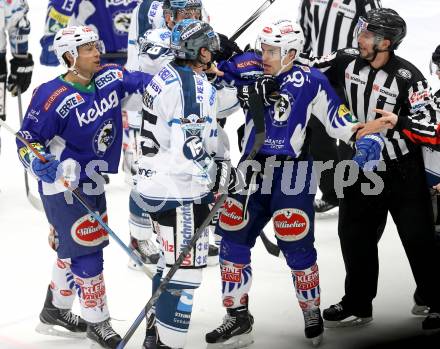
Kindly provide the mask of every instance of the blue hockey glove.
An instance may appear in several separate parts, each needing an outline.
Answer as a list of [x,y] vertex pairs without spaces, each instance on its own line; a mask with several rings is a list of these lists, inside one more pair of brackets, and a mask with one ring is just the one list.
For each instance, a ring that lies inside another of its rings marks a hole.
[[383,148],[384,144],[382,137],[379,133],[367,135],[358,140],[355,144],[356,149],[356,153],[352,159],[357,163],[359,167],[365,171],[372,171],[376,168],[381,156],[381,152]]
[[58,66],[59,62],[55,54],[53,49],[53,45],[54,35],[46,35],[41,38],[40,42],[42,49],[40,57],[40,62],[42,65],[51,66]]
[[41,181],[49,183],[54,183],[56,179],[57,169],[60,162],[56,160],[54,154],[42,154],[47,161],[48,162],[43,162],[37,157],[32,160],[31,165],[32,171]]

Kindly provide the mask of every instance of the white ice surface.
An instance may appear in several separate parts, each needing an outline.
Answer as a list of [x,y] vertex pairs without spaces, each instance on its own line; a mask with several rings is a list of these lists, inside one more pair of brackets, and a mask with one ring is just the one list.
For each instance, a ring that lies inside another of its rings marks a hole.
[[[48,227],[44,214],[31,207],[25,196],[22,166],[16,157],[15,140],[2,129],[2,151],[0,162],[0,349],[22,349],[89,348],[86,341],[63,339],[40,335],[34,331],[43,302],[55,255],[47,243]],[[421,334],[421,319],[410,314],[415,283],[391,217],[380,244],[380,275],[378,295],[374,303],[374,323],[362,329],[342,330],[327,330],[322,348],[358,348],[369,341],[382,338],[396,338]],[[296,349],[312,347],[303,336],[303,319],[296,300],[289,270],[282,261],[267,254],[258,241],[253,251],[254,282],[250,295],[250,307],[255,319],[254,333],[256,342],[251,348]],[[127,256],[114,242],[105,251],[105,273],[109,304],[114,326],[119,333],[124,334],[150,296],[150,282],[143,274],[127,269]],[[397,53],[415,64],[431,82],[434,90],[440,87],[435,77],[429,76],[428,64],[432,51],[439,43],[440,0],[383,0],[383,5],[397,10],[408,22],[408,35]],[[344,268],[337,233],[337,222],[335,218],[316,222],[315,231],[322,291],[322,308],[338,302],[343,294]],[[204,334],[218,325],[224,314],[221,299],[219,271],[217,267],[205,269],[203,284],[196,293],[193,315],[186,348],[196,349],[205,348]],[[256,8],[262,0],[204,0],[211,16],[213,26],[217,31],[230,35]],[[111,227],[123,240],[128,241],[128,187],[123,180],[123,174],[111,176],[111,184],[107,189],[108,213]],[[30,0],[32,29],[30,48],[36,62],[31,89],[62,72],[61,68],[42,67],[38,61],[40,50],[38,41],[43,31],[46,1]],[[266,22],[280,18],[296,18],[298,0],[279,0],[238,40],[241,45],[254,41],[257,28]],[[19,127],[17,101],[8,97],[7,122],[15,128]],[[233,158],[237,160],[235,129],[241,122],[242,118],[239,113],[230,119],[227,125],[233,147]],[[140,348],[144,337],[144,326],[141,326],[126,348]],[[30,90],[23,95],[25,108],[31,96]],[[35,181],[31,179],[32,190],[36,193]],[[365,219],[369,218],[365,211]]]

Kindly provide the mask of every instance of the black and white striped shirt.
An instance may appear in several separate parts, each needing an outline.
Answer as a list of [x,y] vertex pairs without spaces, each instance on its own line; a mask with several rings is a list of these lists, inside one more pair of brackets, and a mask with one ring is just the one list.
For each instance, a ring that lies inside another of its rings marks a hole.
[[[430,123],[435,123],[437,119],[440,120],[440,111],[433,98],[430,87],[421,72],[411,63],[392,53],[386,65],[379,69],[375,69],[365,60],[360,57],[357,49],[347,48],[336,52],[330,55],[318,58],[307,59],[302,62],[323,70],[329,79],[332,85],[343,89],[346,101],[352,113],[362,122],[373,120],[381,116],[372,110],[376,108],[391,111],[401,118],[429,120]],[[396,130],[389,130],[383,134],[385,143],[382,156],[385,160],[395,159],[412,151],[418,151],[418,147],[406,137]]]
[[320,56],[328,54],[342,48],[351,47],[357,47],[357,41],[354,35],[354,30],[360,16],[364,16],[370,10],[381,6],[380,0],[301,0],[299,10],[299,15],[298,22],[302,28],[306,39],[304,48],[304,52],[310,53],[312,51],[315,56]]

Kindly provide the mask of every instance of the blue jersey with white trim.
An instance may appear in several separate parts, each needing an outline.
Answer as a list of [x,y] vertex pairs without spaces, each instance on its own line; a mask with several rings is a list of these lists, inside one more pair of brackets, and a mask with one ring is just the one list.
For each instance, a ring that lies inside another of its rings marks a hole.
[[[74,161],[75,172],[80,181],[88,180],[87,166],[91,166],[91,161],[102,160],[108,167],[97,170],[112,173],[117,172],[120,157],[122,138],[121,100],[128,94],[137,93],[142,93],[153,76],[139,72],[128,72],[118,65],[114,64],[103,65],[95,75],[90,85],[82,88],[65,81],[61,76],[39,86],[35,91],[25,116],[20,132],[30,143],[40,144],[61,161],[67,160]],[[21,160],[28,166],[29,162],[29,151],[21,142],[17,141]]]
[[[326,77],[316,69],[303,66],[294,65],[290,70],[279,75],[276,79],[280,85],[279,98],[276,103],[266,106],[264,110],[266,133],[265,142],[258,153],[266,155],[284,155],[296,158],[301,156],[306,135],[306,128],[312,114],[316,116],[325,127],[327,132],[331,137],[341,139],[348,143],[353,134],[352,128],[358,121],[342,103],[330,85]],[[244,141],[244,154],[248,155],[254,143],[255,133],[251,113],[247,111]]]

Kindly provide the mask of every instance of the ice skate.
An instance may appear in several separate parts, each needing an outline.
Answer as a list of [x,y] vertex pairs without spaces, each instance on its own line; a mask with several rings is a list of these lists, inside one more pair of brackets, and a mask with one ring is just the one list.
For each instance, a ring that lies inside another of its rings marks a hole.
[[320,310],[319,307],[311,310],[303,311],[303,313],[305,324],[305,337],[311,340],[313,346],[317,347],[321,344],[323,337],[324,328]]
[[157,349],[157,342],[158,338],[157,331],[155,325],[155,315],[153,314],[148,318],[146,328],[146,335],[144,340],[142,349]]
[[427,316],[429,312],[429,308],[424,301],[420,296],[417,289],[416,290],[413,296],[414,302],[414,304],[411,310],[411,314],[418,316]]
[[90,348],[96,348],[116,349],[118,345],[122,339],[119,334],[116,333],[111,326],[110,322],[111,321],[108,320],[95,324],[89,323],[87,327],[87,337],[91,343]]
[[422,329],[426,331],[439,331],[440,329],[440,311],[436,311],[432,310],[433,311],[429,311],[429,313],[422,323]]
[[[159,253],[155,243],[149,239],[145,240],[139,240],[131,236],[130,237],[130,241],[129,248],[138,252],[144,264],[148,264],[153,265],[158,263],[159,257]],[[134,260],[130,259],[128,264],[131,269],[137,270],[141,270],[142,266],[138,265]]]
[[364,325],[372,321],[372,316],[368,316],[362,317],[354,315],[352,312],[344,308],[344,307],[341,301],[340,303],[333,305],[329,308],[325,309],[323,313],[324,322],[324,326],[328,328],[347,327],[359,326]]
[[315,212],[315,217],[318,219],[323,219],[328,218],[337,217],[339,211],[338,204],[331,203],[327,201],[320,199],[315,199],[315,200],[313,204]]
[[72,313],[70,309],[60,309],[55,307],[52,303],[52,291],[48,287],[45,303],[40,315],[40,324],[37,324],[36,331],[41,334],[56,336],[71,338],[86,338],[87,323],[80,317]]
[[207,348],[210,349],[232,349],[245,348],[254,342],[252,332],[253,318],[246,307],[240,307],[235,309],[227,309],[227,315],[224,317],[223,322],[220,326],[205,336],[206,342],[208,343]]

